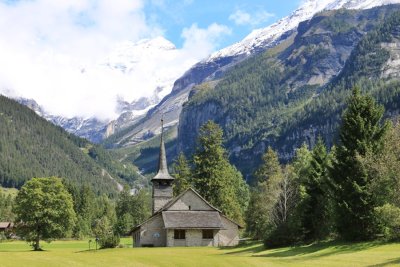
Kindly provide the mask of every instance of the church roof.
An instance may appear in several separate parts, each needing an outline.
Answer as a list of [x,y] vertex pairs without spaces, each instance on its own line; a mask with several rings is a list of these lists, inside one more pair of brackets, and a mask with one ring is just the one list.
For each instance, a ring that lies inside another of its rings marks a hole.
[[164,227],[167,229],[221,229],[224,227],[223,225],[218,211],[163,211],[162,215],[164,223]]
[[163,136],[163,120],[161,120],[162,124],[161,128],[160,145],[159,163],[158,172],[154,178],[150,181],[159,180],[174,180],[174,178],[169,174],[168,169],[167,163],[165,146]]
[[[221,229],[214,226],[218,225],[218,218],[222,225],[221,217],[223,217],[237,225],[240,229],[244,227],[226,216],[219,210],[213,206],[207,201],[196,191],[192,188],[188,188],[188,189],[170,201],[162,208],[145,221],[142,223],[134,227],[130,232],[130,234],[138,229],[143,225],[151,220],[156,216],[161,214],[166,228],[185,228],[181,225],[191,225],[194,227],[186,227],[187,230],[189,228],[214,229]],[[194,210],[190,211],[184,210],[179,210],[169,211],[168,209],[171,207],[189,191],[191,191],[194,193],[205,203],[213,210],[209,211],[198,211]],[[213,214],[218,214],[218,216],[212,215]],[[176,216],[176,218],[172,217]],[[175,225],[174,227],[171,225]]]

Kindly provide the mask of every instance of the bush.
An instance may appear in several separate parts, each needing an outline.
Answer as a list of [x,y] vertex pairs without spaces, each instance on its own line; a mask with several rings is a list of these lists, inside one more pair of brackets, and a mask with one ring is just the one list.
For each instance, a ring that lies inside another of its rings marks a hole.
[[99,241],[100,248],[104,249],[105,248],[114,248],[118,246],[120,242],[120,237],[112,232],[110,233],[108,233],[100,237],[98,237],[99,239],[98,243]]
[[379,228],[385,239],[390,240],[400,240],[400,208],[395,206],[391,204],[385,204],[385,205],[378,207],[374,209],[376,221]]
[[268,248],[273,248],[289,246],[293,245],[297,243],[301,240],[301,236],[299,233],[299,229],[295,229],[290,223],[286,223],[279,225],[273,232],[264,238],[264,246]]
[[114,248],[118,246],[120,241],[119,235],[114,232],[114,230],[107,217],[103,217],[97,221],[95,227],[94,232],[98,241],[100,248]]

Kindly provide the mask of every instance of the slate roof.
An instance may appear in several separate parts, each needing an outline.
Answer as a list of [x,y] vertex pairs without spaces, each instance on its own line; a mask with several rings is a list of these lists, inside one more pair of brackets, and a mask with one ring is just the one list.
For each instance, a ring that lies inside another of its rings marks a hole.
[[224,227],[222,223],[221,218],[218,211],[163,211],[162,214],[164,225],[166,229],[221,229]]
[[165,146],[163,136],[163,120],[161,120],[162,123],[160,141],[160,148],[159,161],[158,172],[156,175],[151,181],[158,180],[166,180],[173,181],[174,179],[169,173],[168,171],[166,155]]
[[[213,206],[200,195],[197,191],[192,188],[189,188],[186,190],[176,197],[170,200],[165,206],[148,218],[148,219],[132,228],[132,230],[128,233],[130,234],[139,229],[143,225],[148,222],[152,220],[153,218],[161,213],[163,216],[163,220],[165,223],[164,215],[162,214],[166,213],[175,212],[179,217],[178,213],[187,213],[191,212],[189,215],[190,216],[195,213],[192,212],[215,212],[218,213],[219,221],[221,221],[222,226],[222,222],[220,218],[223,217],[237,225],[241,229],[244,227],[223,214],[222,212]],[[209,206],[215,211],[168,211],[168,207],[169,208],[180,199],[183,195],[187,193],[187,191],[192,191]],[[191,219],[186,218],[182,218],[179,220],[183,221],[187,221]],[[208,227],[203,227],[202,229],[214,229],[216,228]],[[173,220],[173,219],[169,220],[172,224]],[[164,227],[168,229],[167,225]]]

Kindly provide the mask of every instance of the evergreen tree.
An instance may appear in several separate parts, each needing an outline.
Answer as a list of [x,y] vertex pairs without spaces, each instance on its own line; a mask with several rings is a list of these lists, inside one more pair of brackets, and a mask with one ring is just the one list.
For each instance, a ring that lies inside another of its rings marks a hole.
[[257,179],[257,183],[262,183],[269,180],[271,176],[274,176],[280,174],[282,170],[279,161],[278,156],[274,150],[270,147],[268,147],[267,152],[263,155],[262,159],[263,163],[260,167],[256,172],[255,175]]
[[248,209],[246,215],[246,219],[247,233],[252,237],[256,239],[260,239],[268,235],[274,230],[273,213],[279,197],[280,195],[280,184],[283,178],[282,170],[279,163],[277,154],[270,146],[262,158],[263,162],[259,169],[256,171],[257,183],[252,190]]
[[332,176],[335,186],[338,219],[337,224],[339,234],[346,239],[351,240],[363,240],[372,238],[375,234],[373,213],[375,205],[372,194],[368,190],[368,185],[371,181],[371,177],[369,177],[366,170],[361,163],[357,156],[363,156],[369,153],[378,153],[382,146],[384,137],[390,124],[387,123],[382,126],[381,121],[384,110],[381,106],[377,105],[370,96],[361,95],[360,89],[355,88],[352,93],[342,119],[342,124],[340,130],[340,143],[337,148],[336,153],[336,158],[333,163]]
[[15,216],[13,212],[12,213],[12,208],[14,201],[14,197],[10,194],[6,194],[2,192],[1,187],[0,190],[0,221],[13,221]]
[[309,167],[308,174],[302,178],[302,183],[304,187],[306,195],[305,199],[302,224],[305,231],[305,240],[317,240],[325,238],[330,232],[330,214],[331,210],[330,199],[330,195],[328,190],[327,177],[329,159],[325,144],[320,136],[312,152],[312,156]]
[[303,176],[304,177],[308,177],[312,158],[312,154],[305,143],[301,146],[301,147],[296,150],[296,154],[293,160],[292,165],[294,169],[294,171],[300,179],[301,181]]
[[229,217],[239,222],[243,222],[243,217],[241,204],[243,204],[238,198],[238,191],[242,191],[240,195],[248,195],[248,190],[240,173],[230,164],[225,150],[222,145],[223,139],[223,133],[221,128],[212,121],[209,121],[201,127],[199,134],[198,147],[193,159],[194,165],[193,178],[193,183],[201,195],[212,204],[218,208]]
[[174,162],[172,166],[172,175],[175,179],[173,185],[173,192],[174,196],[177,196],[183,192],[191,186],[192,180],[191,173],[191,169],[187,160],[184,154],[180,153],[177,158]]

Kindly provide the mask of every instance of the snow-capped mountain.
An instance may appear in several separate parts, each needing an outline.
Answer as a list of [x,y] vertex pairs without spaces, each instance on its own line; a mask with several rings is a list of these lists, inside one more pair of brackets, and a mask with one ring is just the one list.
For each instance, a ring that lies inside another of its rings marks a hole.
[[307,0],[296,10],[292,14],[265,28],[255,30],[241,41],[214,53],[207,58],[196,64],[175,82],[172,92],[163,99],[155,108],[151,109],[144,119],[123,136],[117,143],[134,144],[145,139],[149,132],[155,134],[159,134],[159,119],[164,115],[164,123],[171,127],[176,126],[179,122],[179,118],[182,110],[182,106],[187,100],[194,86],[207,81],[211,81],[220,78],[229,69],[250,56],[264,51],[269,48],[273,47],[290,37],[296,31],[299,24],[304,21],[310,20],[315,14],[324,10],[335,10],[343,8],[350,9],[367,9],[379,6],[391,4],[399,4],[400,0]]
[[[182,74],[182,70],[171,68],[169,64],[162,63],[172,60],[178,56],[178,52],[174,44],[162,37],[158,37],[153,39],[144,39],[135,43],[127,41],[117,45],[115,49],[100,65],[122,73],[126,75],[134,75],[141,74],[140,81],[146,82],[145,86],[153,90],[148,98],[152,104],[157,104],[165,95],[169,94],[172,88],[174,81]],[[158,64],[157,68],[154,67]]]
[[161,37],[143,40],[136,43],[130,42],[124,42],[117,45],[115,49],[96,66],[82,68],[81,72],[84,74],[106,69],[122,74],[122,77],[140,77],[140,81],[132,79],[132,93],[136,87],[146,86],[147,96],[140,96],[133,99],[122,96],[118,99],[115,110],[119,117],[112,121],[101,121],[91,118],[66,118],[47,115],[42,115],[70,132],[97,142],[106,137],[127,127],[133,128],[122,139],[130,138],[132,142],[125,140],[124,144],[133,144],[145,139],[151,133],[156,135],[159,131],[159,120],[163,114],[166,125],[173,126],[178,124],[183,103],[186,102],[192,89],[195,85],[221,77],[227,70],[249,56],[263,51],[280,43],[296,32],[299,23],[310,19],[317,13],[324,10],[334,10],[342,8],[353,9],[366,9],[383,5],[400,3],[400,0],[307,0],[301,6],[290,15],[267,27],[253,31],[241,41],[214,53],[191,68],[182,76],[182,69],[172,69],[167,61],[177,57],[178,51],[172,43]]
[[275,45],[281,39],[282,35],[295,29],[296,29],[299,23],[310,19],[317,13],[324,10],[335,10],[343,8],[348,9],[367,9],[383,5],[400,3],[400,0],[309,0],[305,2],[289,16],[283,18],[277,22],[265,28],[255,30],[241,41],[221,50],[218,51],[212,54],[206,61],[213,61],[218,58],[236,56],[245,54],[248,55],[262,48],[267,48]]
[[[100,120],[94,117],[65,117],[49,113],[45,108],[37,104],[35,100],[14,96],[19,102],[33,109],[36,113],[57,125],[65,129],[69,132],[88,139],[94,142],[98,142],[117,131],[134,123],[145,115],[147,111],[159,103],[161,99],[170,93],[174,82],[183,72],[181,68],[171,68],[168,62],[175,59],[179,56],[176,47],[170,42],[162,37],[158,37],[153,39],[145,39],[135,43],[126,41],[116,45],[115,49],[97,65],[85,67],[80,70],[82,75],[97,75],[103,73],[109,74],[116,73],[120,79],[125,79],[132,84],[132,94],[128,91],[125,96],[118,96],[115,105],[115,112],[118,116],[113,120]],[[134,91],[140,87],[142,93],[144,88],[147,92],[145,96],[139,95],[136,96]],[[8,96],[12,97],[13,94],[9,93]],[[118,80],[115,85],[118,86]],[[113,98],[109,101],[115,101]]]

